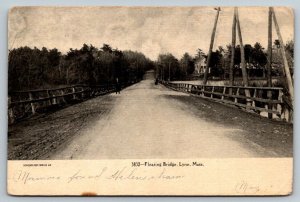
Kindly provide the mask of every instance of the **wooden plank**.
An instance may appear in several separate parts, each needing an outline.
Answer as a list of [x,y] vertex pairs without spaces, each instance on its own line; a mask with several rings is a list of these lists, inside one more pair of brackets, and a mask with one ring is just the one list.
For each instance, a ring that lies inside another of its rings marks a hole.
[[213,92],[199,90],[195,90],[193,91],[198,91],[202,93],[212,94],[221,96],[228,97],[236,98],[245,99],[245,100],[248,99],[254,100],[260,102],[270,102],[274,104],[280,103],[284,103],[282,101],[276,100],[265,99],[261,98],[253,97],[248,97],[241,95],[234,95],[226,94],[215,92],[211,93]]
[[[228,88],[233,88],[248,89],[254,89],[269,90],[283,90],[283,88],[281,87],[256,87],[246,86],[248,87],[242,86],[238,86],[224,85]],[[219,87],[221,86],[209,85],[205,85],[207,87],[211,87],[216,86],[214,87]],[[199,87],[205,86],[203,85],[196,85],[192,84],[190,85],[197,86],[201,86]],[[172,83],[175,84],[177,83]]]
[[[84,92],[86,91],[77,91],[79,92],[71,93],[67,93],[63,95],[58,95],[42,98],[30,100],[26,100],[14,102],[11,103],[11,105],[25,104],[39,102],[45,101],[50,99],[54,99],[62,97],[71,95],[75,94],[79,94]],[[55,104],[56,104],[56,102],[52,103]]]
[[24,91],[16,91],[10,92],[14,94],[19,93],[26,93],[33,92],[31,93],[42,92],[46,92],[47,90],[50,91],[64,90],[65,89],[71,88],[74,86],[70,86],[66,87],[55,88],[49,89],[39,89]]
[[[283,88],[279,87],[253,87],[247,86],[249,87],[241,86],[232,86],[226,85],[227,88],[233,88],[238,89],[236,88],[245,89],[253,89],[268,90],[283,90]],[[206,85],[206,87],[213,87],[213,85]],[[197,86],[204,86],[202,85],[194,85]],[[216,85],[215,87],[217,87]]]
[[254,110],[268,112],[273,113],[277,115],[279,115],[278,111],[269,110],[264,108],[249,106],[245,104],[232,102],[232,101],[217,99],[216,98],[204,97],[200,95],[191,94],[191,95],[199,97],[206,99],[209,99],[220,103],[224,103],[237,106],[244,108],[244,109],[249,108]]
[[255,110],[262,111],[270,113],[277,114],[275,115],[279,114],[278,111],[271,110],[263,108],[257,107],[249,106],[245,104],[240,103],[236,103],[229,101],[225,100],[221,102],[223,102],[230,103],[228,104],[233,104],[237,106],[239,106],[245,108],[245,109],[248,108]]
[[193,89],[194,92],[198,92],[202,93],[218,95],[222,97],[222,96],[227,97],[238,98],[248,100],[246,99],[254,100],[260,102],[268,102],[266,103],[271,102],[273,104],[279,104],[284,102],[278,100],[266,99],[254,97],[249,97],[241,95],[233,95],[221,93],[215,92],[206,91],[195,89]]
[[108,85],[93,85],[89,86],[89,85],[80,84],[78,85],[73,85],[65,87],[54,88],[48,89],[38,89],[23,91],[14,91],[10,92],[11,94],[26,93],[33,92],[31,93],[42,92],[46,92],[47,90],[50,91],[55,91],[68,89],[72,89],[74,87],[105,87]]
[[[50,96],[42,98],[34,99],[32,97],[32,92],[30,92],[31,96],[32,99],[27,100],[23,100],[15,102],[11,102],[11,105],[25,104],[32,103],[40,102],[49,100],[63,97],[73,95],[81,94],[86,92],[90,92],[93,90],[91,89],[86,89],[88,90],[83,90],[75,92],[62,94],[58,95]],[[53,104],[56,104],[56,101],[54,101]],[[49,94],[51,93],[49,92],[48,92]]]
[[[197,85],[191,85],[191,91],[190,95],[197,96],[205,99],[209,99],[217,102],[222,103],[233,105],[244,108],[245,109],[251,109],[257,111],[270,113],[275,114],[280,117],[281,113],[278,109],[274,110],[274,109],[263,108],[255,106],[255,101],[264,102],[268,103],[271,102],[271,103],[280,105],[283,104],[282,97],[282,95],[279,96],[278,100],[265,99],[261,98],[257,98],[257,90],[261,90],[263,89],[254,87],[254,92],[253,97],[249,97],[241,95],[239,95],[239,87],[234,86],[237,88],[237,94],[235,95],[231,95],[224,93],[225,92],[226,92],[225,88],[228,88],[228,86],[224,86],[223,92],[223,93],[214,92],[210,92],[205,90],[206,89],[204,88],[209,86]],[[211,94],[227,97],[233,97],[235,98],[235,102],[222,99],[216,98],[209,96],[204,96],[204,92],[206,94],[212,95]],[[252,105],[243,104],[236,101],[237,98],[245,99],[245,100],[249,99],[252,100]],[[180,91],[183,92],[179,88],[175,88],[176,91]],[[273,90],[283,89],[281,88],[275,88]]]

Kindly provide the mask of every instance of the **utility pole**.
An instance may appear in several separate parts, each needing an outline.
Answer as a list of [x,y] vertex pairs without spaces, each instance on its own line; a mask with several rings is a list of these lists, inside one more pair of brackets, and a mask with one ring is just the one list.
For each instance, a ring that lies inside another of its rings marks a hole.
[[269,7],[268,24],[268,46],[267,63],[267,81],[268,87],[272,87],[272,79],[271,75],[272,65],[272,12],[271,7]]
[[[232,86],[233,86],[234,77],[233,73],[234,67],[235,49],[236,43],[236,19],[235,12],[233,16],[232,31],[232,35],[231,52],[231,58],[229,70],[229,85]],[[231,96],[232,92],[232,88],[229,88],[229,93]]]
[[[244,47],[242,37],[240,23],[239,18],[238,9],[239,8],[235,7],[235,14],[237,26],[238,35],[239,39],[241,54],[241,65],[243,80],[244,86],[246,87],[248,86],[248,82],[247,71],[245,65],[245,58]],[[248,97],[250,97],[250,93],[249,89],[245,89],[245,95]],[[250,100],[247,100],[247,105],[251,105],[251,104]]]
[[289,95],[290,93],[290,98],[292,102],[293,105],[294,101],[294,90],[292,78],[291,76],[289,67],[285,52],[283,40],[281,35],[279,27],[273,7],[270,8],[273,15],[273,19],[277,34],[280,45],[280,51],[283,59],[284,65],[284,70],[288,87]]
[[242,71],[243,79],[244,86],[248,86],[248,80],[247,73],[245,65],[245,56],[243,43],[241,31],[239,17],[238,13],[238,9],[239,8],[235,7],[235,12],[237,27],[238,34],[240,47],[241,55],[241,67]]
[[[272,12],[271,7],[269,7],[268,24],[268,45],[267,62],[267,83],[268,87],[272,87],[272,74],[271,76],[272,68]],[[272,97],[272,93],[273,92],[269,91],[267,93],[268,98],[271,99]],[[268,109],[272,109],[272,105],[270,102],[268,105]],[[268,113],[268,118],[272,119],[272,113]]]
[[203,84],[206,85],[208,77],[208,72],[209,64],[211,59],[211,55],[213,47],[215,35],[218,20],[220,11],[221,10],[219,6],[218,8],[214,8],[218,11],[217,12],[215,20],[213,29],[211,37],[210,45],[207,59],[206,67],[205,71],[204,76]]

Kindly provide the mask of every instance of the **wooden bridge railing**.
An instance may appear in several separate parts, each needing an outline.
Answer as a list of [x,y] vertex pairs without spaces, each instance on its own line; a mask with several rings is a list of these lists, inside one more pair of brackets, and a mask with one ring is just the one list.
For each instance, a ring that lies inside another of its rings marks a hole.
[[[292,119],[293,109],[292,104],[288,102],[287,98],[283,93],[283,88],[277,87],[254,87],[232,86],[223,86],[201,85],[196,85],[184,83],[175,83],[171,82],[161,81],[162,84],[171,89],[196,95],[205,98],[211,99],[215,101],[233,105],[261,114],[261,112],[266,112],[270,118],[275,117],[291,122],[293,121]],[[246,96],[246,91],[250,92],[250,96]]]
[[[106,85],[94,85],[90,86],[86,85],[75,85],[66,87],[49,89],[41,89],[25,91],[20,91],[10,92],[8,96],[8,120],[9,124],[14,123],[18,119],[23,118],[36,113],[38,111],[43,111],[52,106],[61,106],[89,99],[96,96],[103,95],[110,93],[115,91],[115,84],[108,84]],[[121,83],[122,89],[136,82],[131,82],[129,83]]]

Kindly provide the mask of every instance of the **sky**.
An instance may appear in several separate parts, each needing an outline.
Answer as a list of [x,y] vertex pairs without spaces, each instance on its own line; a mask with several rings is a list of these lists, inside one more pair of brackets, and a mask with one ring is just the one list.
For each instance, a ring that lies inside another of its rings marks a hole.
[[[84,43],[93,45],[99,48],[105,43],[121,50],[130,50],[142,52],[151,59],[156,60],[159,54],[164,53],[171,53],[179,59],[186,52],[194,56],[198,48],[202,49],[205,53],[208,51],[211,35],[216,14],[214,7],[16,7],[11,9],[9,13],[8,30],[8,48],[11,49],[23,46],[35,47],[40,48],[45,47],[50,49],[56,48],[64,54],[71,48],[81,48]],[[258,41],[265,47],[267,47],[268,20],[268,7],[239,7],[239,14],[240,22],[244,44],[253,44]],[[234,7],[221,7],[214,45],[214,49],[220,46],[225,46],[231,43],[231,32],[233,13]],[[278,22],[284,43],[294,39],[294,14],[292,9],[285,7],[274,7]],[[276,32],[273,24],[273,39],[277,38]]]

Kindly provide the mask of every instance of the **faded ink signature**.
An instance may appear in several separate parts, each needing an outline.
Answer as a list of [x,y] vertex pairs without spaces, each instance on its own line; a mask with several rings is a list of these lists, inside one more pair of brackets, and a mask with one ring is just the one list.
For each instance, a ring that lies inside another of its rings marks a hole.
[[257,185],[252,185],[249,183],[245,181],[244,181],[237,183],[235,186],[235,191],[239,194],[254,194],[260,191],[260,187]]

